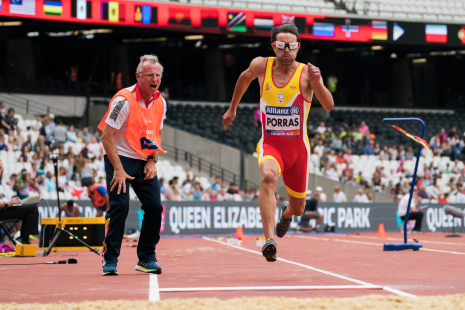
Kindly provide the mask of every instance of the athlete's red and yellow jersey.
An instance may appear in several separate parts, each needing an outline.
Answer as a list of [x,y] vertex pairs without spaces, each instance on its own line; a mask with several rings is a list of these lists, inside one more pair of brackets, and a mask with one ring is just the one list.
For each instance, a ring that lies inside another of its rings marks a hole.
[[310,146],[307,134],[307,119],[311,104],[311,102],[304,99],[300,85],[301,77],[305,64],[300,63],[289,81],[283,87],[279,87],[274,84],[272,71],[275,60],[275,57],[269,57],[267,60],[260,101],[260,106],[262,125],[262,137],[257,146],[257,152],[259,156],[259,165],[266,159],[273,159],[278,165],[279,173],[283,175],[283,179],[289,194],[298,198],[305,198],[306,194],[308,179],[308,171],[310,164]]

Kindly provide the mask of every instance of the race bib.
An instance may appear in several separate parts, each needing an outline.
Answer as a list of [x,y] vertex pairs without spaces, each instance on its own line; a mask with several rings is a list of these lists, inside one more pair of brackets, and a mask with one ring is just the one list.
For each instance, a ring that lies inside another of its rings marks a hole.
[[298,106],[286,107],[279,107],[265,106],[265,122],[266,134],[269,136],[299,136],[301,133],[301,128],[300,109]]

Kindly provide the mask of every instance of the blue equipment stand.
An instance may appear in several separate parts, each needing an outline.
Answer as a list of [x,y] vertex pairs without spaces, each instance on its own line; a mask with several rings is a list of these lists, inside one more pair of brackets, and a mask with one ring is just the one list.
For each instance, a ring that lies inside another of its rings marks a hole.
[[[409,217],[410,211],[410,206],[412,199],[414,189],[416,180],[417,170],[422,149],[422,145],[420,144],[418,149],[417,158],[415,166],[408,204],[407,210],[404,222],[404,243],[390,243],[384,244],[383,251],[396,251],[407,250],[411,249],[415,251],[419,251],[423,244],[417,243],[407,243],[407,225]],[[424,139],[425,129],[425,123],[421,119],[417,118],[384,118],[383,121],[388,123],[393,122],[418,122],[422,124],[422,129],[421,138]]]

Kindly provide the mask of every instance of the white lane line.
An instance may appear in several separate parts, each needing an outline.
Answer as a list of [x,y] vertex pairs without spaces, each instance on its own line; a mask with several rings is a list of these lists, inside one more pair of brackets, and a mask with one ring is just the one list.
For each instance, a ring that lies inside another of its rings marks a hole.
[[[431,243],[443,245],[456,245],[465,246],[465,244],[457,243],[444,242],[434,241],[422,240],[421,243]],[[364,239],[363,238],[369,239],[373,239],[380,240],[380,239],[376,237],[364,236],[346,235],[348,237]],[[395,240],[402,241],[402,243],[404,239],[400,238],[395,238],[389,237],[384,240]],[[408,240],[413,242],[413,239],[408,239]]]
[[[286,259],[278,258],[278,260],[292,264],[322,273],[353,282],[363,285],[363,286],[374,287],[375,285],[369,283],[354,279],[344,276],[320,269],[302,264],[287,260]],[[230,244],[220,241],[212,239],[207,237],[203,237],[205,240],[219,243],[228,246],[233,247],[238,249],[256,254],[262,255],[262,253],[238,246]],[[392,293],[402,296],[416,298],[416,296],[412,294],[406,293],[399,290],[392,289],[389,287],[383,287],[383,289]]]
[[395,289],[394,289],[390,287],[385,286],[383,289],[392,293],[395,294],[399,295],[404,297],[417,298],[417,296],[412,294],[408,293]]
[[[349,240],[336,239],[328,238],[324,238],[305,236],[294,236],[298,238],[317,240],[328,241],[333,241],[349,243],[361,244],[370,245],[381,246],[385,244],[368,242]],[[461,252],[449,251],[439,250],[426,248],[422,247],[420,251],[427,251],[436,252],[447,253],[452,254],[465,255],[465,253]]]
[[159,288],[157,274],[150,273],[149,290],[149,301],[160,301],[160,290]]
[[338,286],[258,286],[236,287],[204,287],[182,288],[160,288],[160,292],[185,292],[208,291],[275,291],[298,290],[383,290],[384,288],[380,286],[351,285],[340,285]]
[[[281,258],[278,258],[279,261],[281,261],[302,267],[308,269],[312,270],[339,278],[359,284],[367,286],[373,286],[373,284],[354,279],[341,275],[320,269],[310,266],[295,262]],[[230,244],[220,241],[206,237],[203,237],[203,239],[214,242],[229,246],[245,251],[260,255],[262,255],[262,253],[257,251],[252,250],[238,246]]]

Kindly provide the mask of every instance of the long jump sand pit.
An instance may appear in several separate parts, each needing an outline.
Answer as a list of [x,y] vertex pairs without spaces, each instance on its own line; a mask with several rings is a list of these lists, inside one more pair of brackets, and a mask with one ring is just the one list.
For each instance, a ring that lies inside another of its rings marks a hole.
[[372,295],[350,298],[282,298],[270,297],[236,298],[223,300],[215,298],[195,299],[182,299],[176,298],[163,300],[157,302],[117,300],[113,301],[103,300],[91,302],[87,301],[78,303],[59,303],[41,304],[37,303],[21,304],[12,303],[10,304],[0,303],[0,309],[5,310],[107,310],[119,309],[132,310],[213,310],[219,309],[226,310],[270,310],[287,310],[291,309],[328,310],[332,309],[347,310],[386,309],[419,310],[432,309],[439,310],[465,309],[465,294],[455,294],[457,295],[431,296],[414,298],[391,296]]

